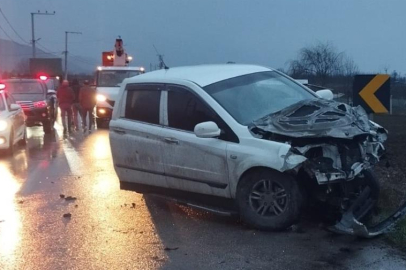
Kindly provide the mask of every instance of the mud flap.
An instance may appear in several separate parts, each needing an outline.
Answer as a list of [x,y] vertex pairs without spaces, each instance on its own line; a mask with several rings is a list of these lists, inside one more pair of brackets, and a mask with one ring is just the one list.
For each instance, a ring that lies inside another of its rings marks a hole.
[[368,200],[370,189],[366,188],[361,194],[355,202],[351,206],[343,215],[340,221],[335,225],[328,228],[330,231],[338,233],[345,234],[353,235],[365,238],[372,238],[387,232],[391,230],[396,224],[399,221],[406,215],[406,201],[401,207],[400,206],[396,212],[386,219],[372,227],[368,227],[361,222],[359,220],[364,216],[371,210],[375,203],[373,200]]

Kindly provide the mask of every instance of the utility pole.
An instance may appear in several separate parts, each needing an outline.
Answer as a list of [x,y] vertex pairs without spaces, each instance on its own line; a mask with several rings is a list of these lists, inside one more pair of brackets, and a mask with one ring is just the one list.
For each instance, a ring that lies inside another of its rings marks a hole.
[[56,12],[55,11],[52,13],[48,13],[48,11],[44,12],[37,11],[39,12],[32,12],[31,15],[32,33],[32,57],[35,58],[36,58],[36,51],[35,42],[38,40],[35,40],[34,22],[34,15],[55,15]]
[[67,65],[68,47],[68,34],[82,34],[81,32],[65,31],[65,52],[64,50],[65,58],[65,62],[64,79],[67,80],[67,76],[68,72]]

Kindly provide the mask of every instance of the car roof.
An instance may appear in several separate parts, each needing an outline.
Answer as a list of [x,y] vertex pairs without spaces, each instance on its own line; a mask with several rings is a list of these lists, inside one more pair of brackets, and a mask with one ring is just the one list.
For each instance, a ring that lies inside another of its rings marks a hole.
[[8,82],[37,82],[42,83],[42,81],[38,79],[34,79],[22,78],[15,78],[11,79],[5,79],[0,81],[5,83]]
[[248,74],[267,71],[272,71],[272,69],[263,66],[239,64],[220,64],[216,65],[202,65],[178,67],[163,69],[146,73],[132,78],[126,79],[126,83],[131,83],[150,82],[154,80],[169,80],[173,79],[178,80],[184,80],[193,82],[202,87],[231,78]]
[[99,65],[98,70],[121,70],[138,71],[142,71],[143,69],[142,67],[126,66],[100,66]]

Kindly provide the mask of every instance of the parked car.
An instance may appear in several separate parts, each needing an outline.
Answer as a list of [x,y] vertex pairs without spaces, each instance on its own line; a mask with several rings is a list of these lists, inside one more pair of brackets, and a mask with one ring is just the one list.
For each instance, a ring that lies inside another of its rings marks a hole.
[[153,193],[172,198],[186,204],[223,213],[238,212],[244,222],[256,228],[268,230],[283,230],[297,221],[306,202],[321,204],[337,214],[332,229],[340,232],[362,235],[368,237],[384,230],[369,232],[362,222],[374,206],[379,197],[379,184],[370,169],[383,155],[387,131],[375,123],[369,121],[365,112],[361,107],[353,108],[345,104],[333,101],[331,90],[315,92],[276,70],[259,66],[230,64],[172,68],[151,72],[124,80],[119,92],[110,125],[110,141],[114,166],[122,189],[145,193]]
[[22,108],[14,101],[13,97],[3,90],[6,86],[0,82],[0,150],[5,151],[11,154],[13,153],[15,144],[25,145],[27,135],[25,123],[25,117]]
[[9,79],[2,81],[5,85],[5,91],[13,96],[16,101],[22,108],[26,117],[26,123],[28,127],[34,126],[40,124],[42,124],[45,133],[49,133],[53,130],[57,115],[58,105],[56,97],[56,91],[53,89],[48,90],[46,83],[40,79]]

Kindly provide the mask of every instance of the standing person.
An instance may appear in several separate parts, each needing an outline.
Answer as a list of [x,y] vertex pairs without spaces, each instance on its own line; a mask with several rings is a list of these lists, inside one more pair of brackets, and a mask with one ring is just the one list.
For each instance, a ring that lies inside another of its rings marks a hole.
[[94,122],[94,118],[93,111],[96,104],[96,90],[95,88],[90,86],[88,81],[86,79],[84,82],[84,86],[80,89],[79,100],[82,111],[82,113],[83,131],[86,132],[86,127],[87,115],[89,115],[89,133],[91,132],[92,126]]
[[[69,82],[66,80],[64,80],[59,88],[57,92],[57,96],[61,113],[62,122],[64,130],[64,134],[68,133],[67,132],[67,131],[71,132],[71,127],[72,121],[71,123],[72,112],[71,108],[74,100],[75,98],[73,90],[69,87]],[[65,118],[67,117],[68,119]]]
[[72,89],[75,95],[75,98],[73,102],[72,108],[73,118],[73,122],[74,128],[77,132],[79,129],[79,114],[81,114],[81,110],[79,100],[80,87],[79,82],[76,78],[74,79],[73,80],[71,85],[72,87]]

